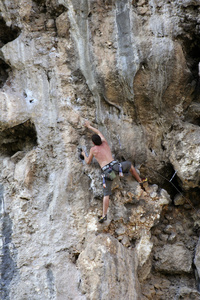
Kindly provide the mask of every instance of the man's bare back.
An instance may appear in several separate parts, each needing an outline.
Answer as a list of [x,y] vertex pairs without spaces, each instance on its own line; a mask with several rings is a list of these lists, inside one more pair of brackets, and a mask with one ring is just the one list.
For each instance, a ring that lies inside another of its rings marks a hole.
[[91,152],[101,167],[101,168],[108,164],[112,161],[114,160],[112,156],[111,150],[106,140],[104,141],[103,141],[101,145],[92,147],[91,150]]
[[101,140],[101,144],[100,145],[96,145],[90,149],[90,152],[88,158],[83,150],[82,154],[87,164],[91,163],[93,157],[95,157],[101,168],[108,164],[112,161],[114,160],[112,156],[111,150],[105,138],[99,130],[91,126],[89,122],[87,121],[86,120],[85,125],[88,129],[90,129],[97,134],[98,134]]

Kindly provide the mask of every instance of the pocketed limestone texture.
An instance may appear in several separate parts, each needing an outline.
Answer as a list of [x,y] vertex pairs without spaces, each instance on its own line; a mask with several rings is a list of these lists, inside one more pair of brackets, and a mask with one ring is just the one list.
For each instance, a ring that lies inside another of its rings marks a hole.
[[[198,0],[171,1],[163,0],[72,0],[0,0],[0,293],[4,300],[85,299],[131,299],[200,299],[199,245],[200,139],[200,17],[200,5]],[[102,213],[102,181],[100,169],[94,159],[89,166],[79,159],[79,146],[88,153],[91,146],[91,133],[83,126],[86,118],[103,133],[109,142],[115,159],[131,161],[142,177],[149,177],[144,191],[133,178],[125,177],[114,181],[107,222],[99,225],[98,220]]]

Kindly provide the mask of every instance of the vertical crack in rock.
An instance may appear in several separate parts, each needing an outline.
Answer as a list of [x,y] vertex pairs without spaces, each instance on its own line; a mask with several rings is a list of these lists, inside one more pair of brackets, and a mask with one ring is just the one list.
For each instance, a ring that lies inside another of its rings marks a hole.
[[9,297],[10,289],[10,285],[14,276],[16,275],[17,269],[16,270],[15,253],[14,248],[12,244],[12,221],[9,215],[10,214],[4,213],[3,185],[0,185],[0,213],[1,211],[0,218],[0,225],[1,229],[0,234],[0,238],[2,241],[2,247],[0,250],[0,294],[2,295],[2,299],[6,300],[10,300],[10,295]]
[[49,206],[53,199],[54,195],[54,193],[52,192],[50,192],[47,197],[46,200],[46,208],[47,210]]
[[72,28],[71,32],[76,43],[79,56],[81,70],[86,80],[88,87],[92,93],[96,102],[96,115],[97,121],[102,121],[101,105],[100,96],[97,90],[97,86],[95,81],[94,72],[94,65],[91,60],[90,41],[90,33],[89,29],[88,18],[89,10],[87,1],[83,1],[83,3],[81,3],[81,7],[78,7],[78,12],[75,4],[71,2],[73,1],[69,1],[69,9],[68,14]]
[[117,6],[116,20],[118,32],[118,44],[119,58],[118,62],[119,66],[119,69],[121,69],[122,75],[127,87],[128,87],[128,91],[127,95],[132,98],[133,96],[133,79],[137,69],[138,60],[137,53],[136,49],[134,49],[134,44],[132,40],[131,31],[130,9],[128,5],[129,1],[125,0],[127,1],[118,0],[116,4]]
[[4,185],[0,184],[0,216],[1,218],[4,212],[4,208],[3,195],[3,186]]
[[32,124],[30,120],[27,121],[11,128],[6,129],[1,132],[0,133],[0,153],[11,156],[15,154],[16,152],[21,151],[30,151],[33,147],[37,145],[37,135],[36,130],[34,124]]
[[57,298],[54,297],[56,296],[55,289],[55,280],[53,272],[51,268],[50,267],[49,265],[47,268],[46,277],[47,275],[47,282],[49,291],[49,295],[50,297],[48,298],[52,300]]

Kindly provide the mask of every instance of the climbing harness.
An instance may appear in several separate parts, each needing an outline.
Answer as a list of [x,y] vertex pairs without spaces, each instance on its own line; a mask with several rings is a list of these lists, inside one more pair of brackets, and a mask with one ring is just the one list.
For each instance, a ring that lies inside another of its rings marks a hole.
[[177,187],[172,183],[172,179],[173,179],[177,172],[176,170],[175,172],[170,180],[169,180],[164,176],[157,171],[151,168],[146,166],[146,168],[153,172],[158,174],[161,177],[170,183],[177,191],[187,202],[197,214],[198,215],[200,215],[200,213],[193,205],[189,199],[185,197]]
[[108,164],[103,167],[102,166],[102,171],[106,171],[107,169],[112,168],[115,164],[120,163],[118,161],[114,160],[112,161]]
[[[106,179],[112,181],[116,178],[116,174],[114,170],[113,171],[113,166],[117,164],[119,165],[119,176],[122,177],[123,177],[122,165],[117,160],[116,162],[115,160],[111,162],[103,167],[102,166],[103,175],[102,173],[103,183],[103,187],[106,188]],[[109,170],[108,171],[108,172],[105,171]],[[107,173],[104,173],[105,172]]]

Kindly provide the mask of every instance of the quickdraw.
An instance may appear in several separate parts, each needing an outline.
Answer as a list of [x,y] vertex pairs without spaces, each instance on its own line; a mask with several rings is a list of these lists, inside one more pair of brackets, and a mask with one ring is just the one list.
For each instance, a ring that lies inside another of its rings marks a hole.
[[120,162],[119,165],[119,176],[122,177],[123,177],[123,175],[122,166]]
[[103,181],[103,188],[106,188],[105,175],[105,174],[102,175]]

